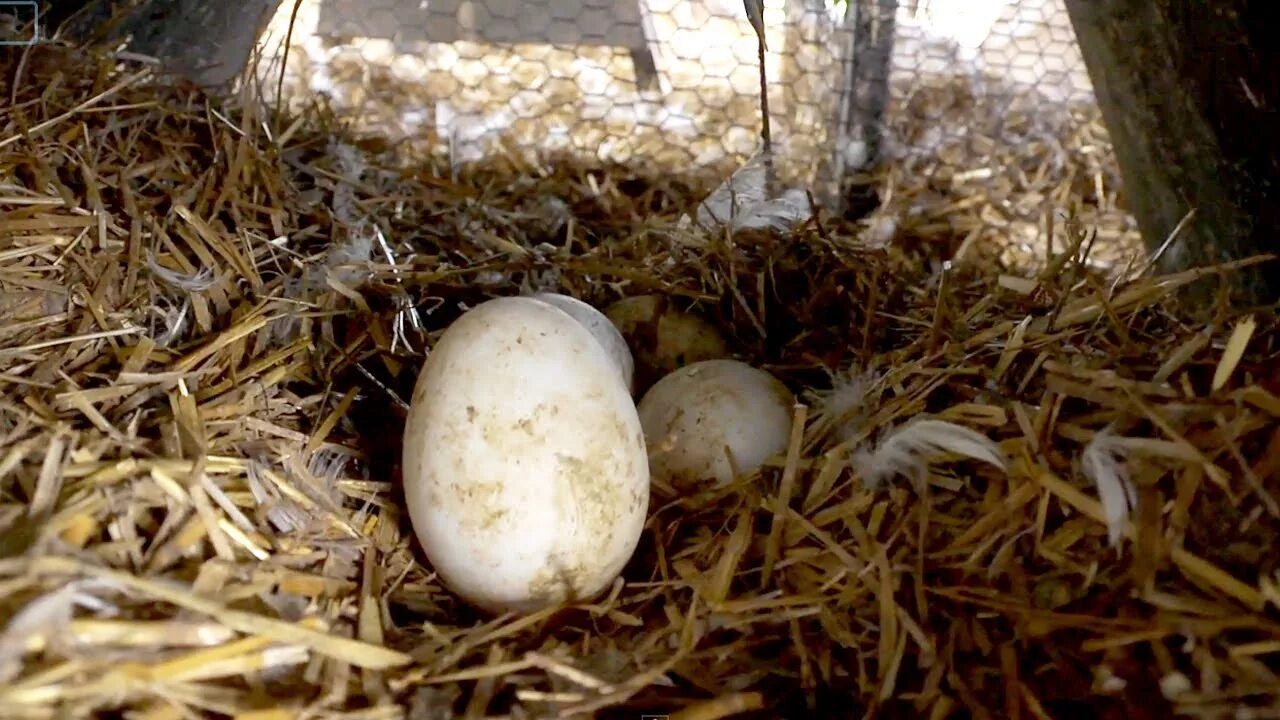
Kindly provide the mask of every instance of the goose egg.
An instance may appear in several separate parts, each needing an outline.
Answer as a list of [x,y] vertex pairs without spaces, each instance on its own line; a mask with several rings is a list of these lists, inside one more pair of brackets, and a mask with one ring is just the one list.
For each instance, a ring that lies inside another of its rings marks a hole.
[[677,490],[693,487],[702,482],[710,482],[718,486],[755,471],[771,456],[785,451],[789,445],[795,398],[788,388],[770,374],[741,361],[729,359],[714,359],[690,364],[664,376],[648,390],[639,403],[638,410],[650,451],[650,465],[653,478]]
[[632,397],[612,356],[583,324],[556,306],[526,296],[489,300],[464,313],[445,331],[432,350],[417,380],[404,433],[403,469],[408,515],[427,557],[444,584],[463,599],[485,610],[526,612],[564,602],[585,601],[606,589],[619,575],[638,544],[648,507],[650,478],[643,431]]

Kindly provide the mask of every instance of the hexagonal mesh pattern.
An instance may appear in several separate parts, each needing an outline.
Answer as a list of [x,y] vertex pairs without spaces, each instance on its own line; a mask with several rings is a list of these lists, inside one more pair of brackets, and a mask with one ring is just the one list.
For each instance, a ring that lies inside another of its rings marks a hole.
[[[286,0],[268,31],[268,57],[294,23],[284,83],[291,103],[304,103],[321,95],[358,128],[465,161],[496,151],[567,151],[597,161],[644,162],[675,170],[736,165],[758,149],[760,130],[758,45],[741,0],[304,0],[299,7]],[[826,187],[874,157],[942,152],[955,138],[999,137],[1018,110],[1091,101],[1091,89],[1061,0],[889,0],[764,0],[772,134],[795,180]],[[273,87],[279,66],[261,64],[266,87]]]

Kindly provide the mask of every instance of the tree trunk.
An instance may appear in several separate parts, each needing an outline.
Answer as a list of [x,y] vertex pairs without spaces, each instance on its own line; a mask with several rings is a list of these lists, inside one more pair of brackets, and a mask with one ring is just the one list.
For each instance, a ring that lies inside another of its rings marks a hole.
[[[1066,5],[1108,129],[1116,149],[1128,204],[1151,252],[1160,248],[1191,209],[1195,215],[1161,256],[1156,270],[1175,271],[1280,251],[1280,50],[1273,35],[1273,0],[1221,0],[1211,3],[1186,0],[1066,0]],[[1232,298],[1243,303],[1271,303],[1280,297],[1280,266],[1271,261],[1231,275]]]
[[282,0],[241,0],[237,2],[200,0],[62,0],[55,4],[55,15],[49,19],[56,25],[66,20],[66,31],[80,39],[116,40],[131,36],[129,50],[156,57],[161,60],[166,70],[209,88],[222,88],[235,79],[244,68],[261,33]]

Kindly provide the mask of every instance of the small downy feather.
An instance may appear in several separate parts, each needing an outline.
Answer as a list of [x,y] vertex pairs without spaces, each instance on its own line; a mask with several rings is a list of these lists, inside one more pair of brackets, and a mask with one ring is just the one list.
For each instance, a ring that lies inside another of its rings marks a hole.
[[929,465],[949,454],[958,455],[990,464],[1002,470],[1006,470],[1006,463],[996,444],[985,436],[969,428],[945,421],[925,419],[913,421],[892,432],[873,449],[859,449],[853,456],[854,467],[863,479],[864,485],[870,489],[875,489],[885,481],[899,475],[907,476],[918,488],[922,490]]
[[70,626],[75,605],[75,596],[78,589],[73,583],[36,599],[28,604],[11,619],[0,638],[0,682],[9,682],[20,673],[25,652],[29,641],[39,636],[54,637],[61,635]]
[[277,470],[265,457],[265,453],[254,453],[259,456],[251,459],[246,468],[247,486],[257,506],[263,508],[268,522],[272,524],[279,533],[288,534],[298,532],[309,525],[312,516],[312,512],[290,497],[282,495],[275,484],[266,478],[266,472]]
[[[334,139],[329,146],[329,152],[336,160],[341,178],[334,183],[331,207],[339,229],[347,236],[332,243],[326,250],[323,261],[316,263],[308,263],[301,278],[287,278],[281,293],[288,299],[309,301],[313,293],[336,289],[330,284],[330,280],[349,288],[357,287],[374,275],[371,268],[376,239],[385,242],[377,225],[360,206],[356,199],[356,185],[365,181],[368,168],[368,162],[361,149]],[[283,344],[293,340],[301,323],[301,314],[288,313],[272,322],[272,337],[277,342]]]
[[860,369],[856,366],[851,366],[842,371],[831,374],[831,388],[821,390],[810,390],[806,392],[807,399],[815,408],[813,430],[821,439],[833,438],[837,443],[850,440],[863,430],[869,406],[876,398],[875,383],[882,375],[869,369]]
[[0,634],[0,683],[10,682],[20,674],[23,667],[22,662],[30,641],[42,637],[46,645],[56,647],[69,641],[67,636],[77,605],[112,615],[114,608],[92,594],[92,590],[111,586],[110,583],[101,583],[93,581],[81,581],[70,583],[34,599],[13,616]]
[[363,211],[355,199],[355,184],[363,181],[368,169],[367,160],[362,151],[351,145],[336,140],[330,143],[330,151],[335,158],[344,179],[334,185],[332,206],[335,217],[348,231],[348,238],[331,246],[326,254],[323,266],[314,268],[307,279],[309,289],[319,289],[325,285],[325,276],[331,271],[340,282],[349,285],[358,285],[372,274],[365,266],[371,261],[377,232],[376,224],[368,218],[368,213]]
[[153,275],[163,283],[186,293],[196,293],[203,292],[209,289],[215,284],[216,280],[212,271],[206,267],[191,275],[186,275],[167,268],[159,264],[153,252],[148,249],[146,257],[146,265]]
[[1097,433],[1084,449],[1081,459],[1081,469],[1085,476],[1093,482],[1097,489],[1102,504],[1107,526],[1109,543],[1114,547],[1119,541],[1122,535],[1124,524],[1137,503],[1136,489],[1132,483],[1126,463],[1125,448],[1107,430]]

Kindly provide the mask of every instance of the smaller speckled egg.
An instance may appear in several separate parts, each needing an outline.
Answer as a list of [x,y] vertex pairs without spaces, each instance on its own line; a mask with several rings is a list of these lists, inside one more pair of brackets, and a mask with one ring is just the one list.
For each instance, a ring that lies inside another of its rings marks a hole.
[[716,327],[700,316],[673,308],[666,297],[659,295],[641,295],[621,299],[605,308],[604,314],[619,331],[633,354],[635,369],[635,390],[642,393],[660,377],[682,366],[705,360],[728,357],[730,353],[727,341]]
[[717,359],[693,363],[666,375],[651,387],[639,402],[638,412],[648,442],[652,478],[677,490],[695,488],[702,483],[719,486],[755,471],[770,457],[786,450],[789,442],[795,399],[789,389],[769,373],[737,360]]

